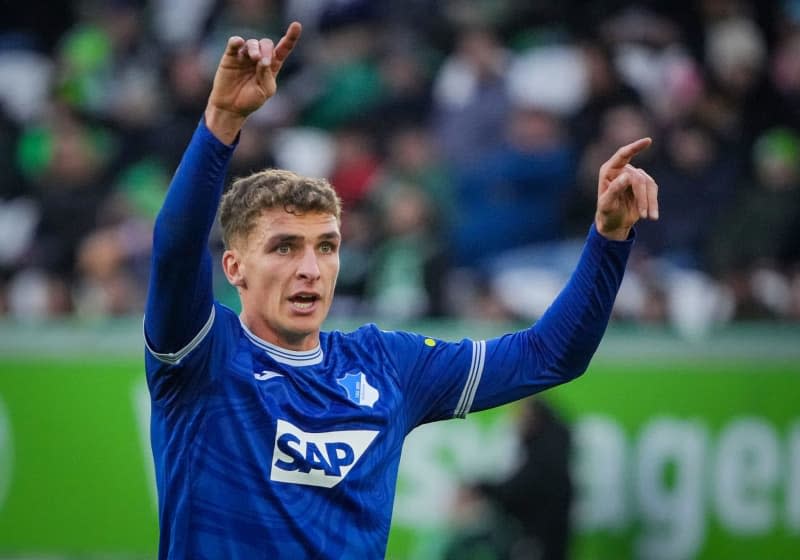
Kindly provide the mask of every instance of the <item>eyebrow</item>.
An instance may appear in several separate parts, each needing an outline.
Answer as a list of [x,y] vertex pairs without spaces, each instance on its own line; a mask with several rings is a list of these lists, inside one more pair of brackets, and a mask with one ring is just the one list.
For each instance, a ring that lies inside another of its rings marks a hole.
[[341,238],[341,234],[338,232],[334,231],[330,231],[322,234],[318,237],[318,239],[323,240],[338,240]]
[[[272,245],[282,243],[289,243],[291,244],[301,242],[305,239],[303,235],[289,234],[277,234],[267,239],[267,245]],[[338,241],[341,237],[340,233],[333,231],[320,234],[317,239],[323,241],[334,240]]]

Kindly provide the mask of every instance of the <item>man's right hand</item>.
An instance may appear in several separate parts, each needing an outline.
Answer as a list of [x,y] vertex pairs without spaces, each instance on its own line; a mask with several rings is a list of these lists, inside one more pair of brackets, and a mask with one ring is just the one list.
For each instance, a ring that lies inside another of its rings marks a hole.
[[302,28],[298,22],[292,22],[276,47],[270,39],[246,39],[236,36],[229,38],[226,49],[217,68],[212,89],[205,112],[206,125],[219,140],[227,144],[233,143],[247,116],[262,106],[277,91],[276,78],[284,62],[293,49],[300,36]]

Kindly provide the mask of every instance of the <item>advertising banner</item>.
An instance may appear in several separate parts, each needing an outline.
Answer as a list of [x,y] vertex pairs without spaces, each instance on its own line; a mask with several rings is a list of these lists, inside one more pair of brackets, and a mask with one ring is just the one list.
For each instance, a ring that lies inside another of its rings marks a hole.
[[[605,354],[597,359],[582,378],[541,395],[570,423],[574,444],[573,472],[577,491],[573,508],[575,528],[571,557],[578,560],[793,559],[800,557],[800,361],[792,357],[705,356],[677,355],[668,359]],[[62,356],[0,356],[0,558],[35,556],[82,558],[154,558],[158,539],[155,492],[148,434],[149,404],[140,357],[72,353]],[[402,459],[388,559],[439,558],[454,535],[453,508],[459,485],[480,479],[500,480],[513,469],[517,456],[514,427],[518,404],[418,428],[407,440]]]

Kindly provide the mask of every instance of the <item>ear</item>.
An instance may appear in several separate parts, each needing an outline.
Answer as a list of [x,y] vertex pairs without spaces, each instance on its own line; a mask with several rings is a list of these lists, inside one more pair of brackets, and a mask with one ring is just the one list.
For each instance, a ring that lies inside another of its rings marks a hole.
[[236,249],[227,249],[222,256],[222,267],[228,281],[232,285],[238,288],[247,288],[244,272],[244,267],[241,261],[241,257]]

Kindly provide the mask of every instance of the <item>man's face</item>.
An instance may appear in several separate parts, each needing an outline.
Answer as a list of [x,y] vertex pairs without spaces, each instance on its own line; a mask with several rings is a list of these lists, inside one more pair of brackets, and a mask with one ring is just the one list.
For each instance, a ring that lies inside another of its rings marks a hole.
[[246,240],[238,240],[223,256],[223,266],[229,281],[238,289],[242,303],[242,321],[254,334],[267,341],[288,349],[307,350],[317,346],[320,328],[329,311],[339,270],[339,248],[341,237],[336,217],[327,213],[291,214],[282,209],[268,209],[259,217],[254,228]]

